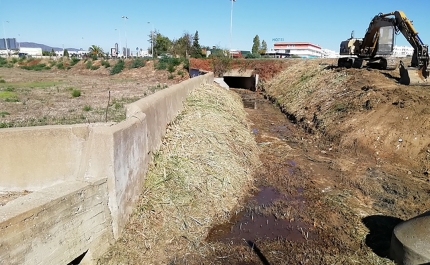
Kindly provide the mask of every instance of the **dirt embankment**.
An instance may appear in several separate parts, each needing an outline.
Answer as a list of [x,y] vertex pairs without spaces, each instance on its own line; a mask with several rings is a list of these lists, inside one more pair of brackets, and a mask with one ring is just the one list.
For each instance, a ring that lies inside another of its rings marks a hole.
[[[258,74],[261,80],[266,81],[271,79],[274,77],[287,67],[295,64],[297,60],[291,59],[293,60],[259,59],[236,59],[232,60],[226,69],[239,69],[239,71],[244,70],[253,70],[253,74]],[[194,68],[213,72],[214,65],[215,61],[211,58],[205,59],[198,59],[190,58],[190,68]]]
[[362,154],[369,159],[373,159],[378,167],[386,166],[406,176],[429,182],[428,178],[430,143],[430,122],[429,115],[430,91],[426,86],[405,86],[397,83],[398,71],[390,71],[382,72],[378,70],[354,69],[335,68],[319,60],[302,61],[290,67],[265,86],[265,91],[283,110],[291,119],[298,122],[310,132],[314,132],[316,137],[328,143],[332,142],[333,147],[343,152]]

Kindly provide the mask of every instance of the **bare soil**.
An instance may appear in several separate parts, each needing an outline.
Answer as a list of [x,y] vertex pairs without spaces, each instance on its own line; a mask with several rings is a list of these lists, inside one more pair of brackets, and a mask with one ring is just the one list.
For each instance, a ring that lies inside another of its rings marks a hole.
[[[188,78],[186,70],[181,70],[186,74],[180,75],[174,73],[174,78],[169,79],[169,72],[165,70],[155,70],[152,61],[148,61],[144,67],[128,69],[130,61],[126,62],[126,66],[122,73],[110,76],[110,69],[117,61],[109,60],[112,66],[108,69],[102,66],[96,70],[87,69],[83,60],[82,60],[68,70],[61,70],[54,67],[50,70],[37,71],[25,70],[18,68],[18,63],[12,68],[0,67],[0,78],[5,82],[0,84],[0,128],[56,124],[92,123],[97,122],[117,122],[125,119],[125,105]],[[34,60],[30,63],[45,63],[49,65],[49,61]],[[80,96],[72,96],[74,90],[80,91]],[[93,65],[100,65],[100,60],[93,61]]]
[[[430,153],[430,143],[428,111],[430,92],[426,86],[404,86],[397,83],[398,73],[368,69],[341,69],[321,61],[308,60],[289,67],[268,83],[261,95],[239,90],[253,124],[252,129],[262,150],[260,157],[263,165],[255,176],[255,185],[260,188],[245,204],[245,210],[240,212],[227,223],[216,226],[210,232],[207,240],[214,250],[212,256],[205,258],[207,264],[393,264],[389,257],[389,250],[392,231],[395,225],[428,210],[430,206],[430,185],[428,173]],[[264,97],[274,103],[273,107],[265,101]]]

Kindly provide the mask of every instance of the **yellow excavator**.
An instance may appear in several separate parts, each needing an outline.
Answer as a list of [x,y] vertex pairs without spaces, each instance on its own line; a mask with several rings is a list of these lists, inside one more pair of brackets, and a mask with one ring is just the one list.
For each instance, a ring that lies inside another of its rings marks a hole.
[[[363,61],[367,61],[367,67],[377,68],[385,70],[393,70],[398,67],[400,70],[400,78],[399,82],[406,85],[430,85],[429,72],[429,60],[428,45],[424,44],[420,38],[412,23],[402,11],[395,11],[387,14],[380,13],[374,17],[370,23],[365,35],[363,39],[355,38],[352,33],[350,39],[341,42],[340,49],[340,57],[338,60],[338,67],[357,68],[362,68]],[[405,66],[403,61],[398,64],[393,56],[394,40],[394,34],[400,34],[401,32],[414,50],[410,66]]]

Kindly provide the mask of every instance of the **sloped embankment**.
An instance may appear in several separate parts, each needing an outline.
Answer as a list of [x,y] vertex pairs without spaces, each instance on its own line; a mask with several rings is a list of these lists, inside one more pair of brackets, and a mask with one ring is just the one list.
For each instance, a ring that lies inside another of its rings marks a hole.
[[122,237],[117,242],[99,262],[101,264],[167,264],[175,259],[185,263],[193,261],[193,255],[206,252],[203,242],[209,229],[213,224],[228,221],[229,213],[247,193],[252,183],[252,171],[258,163],[258,150],[254,139],[247,126],[246,115],[239,96],[231,92],[212,85],[204,85],[194,91],[187,99],[184,110],[169,127],[160,151],[154,155],[145,183],[144,191]]
[[302,60],[291,66],[265,85],[265,91],[281,108],[287,115],[321,140],[326,142],[341,151],[363,154],[375,160],[377,165],[381,166],[387,164],[392,165],[404,173],[412,174],[418,178],[428,180],[427,173],[429,164],[430,140],[430,120],[428,119],[430,99],[430,92],[426,87],[414,86],[404,86],[397,83],[398,71],[384,72],[376,70],[335,68],[323,60]]

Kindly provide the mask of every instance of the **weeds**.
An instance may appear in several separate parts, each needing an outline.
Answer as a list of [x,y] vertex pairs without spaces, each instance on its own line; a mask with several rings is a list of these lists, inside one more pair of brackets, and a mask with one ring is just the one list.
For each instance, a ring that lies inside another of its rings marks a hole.
[[21,69],[30,70],[36,71],[49,70],[52,68],[43,63],[38,63],[40,64],[36,64],[29,66],[20,66]]
[[11,68],[13,65],[9,63],[7,59],[0,57],[0,67],[4,67]]
[[78,89],[73,89],[71,93],[72,96],[75,97],[80,97],[81,95],[81,91]]
[[112,75],[120,73],[124,68],[124,61],[122,60],[117,60],[119,61],[115,64],[111,70],[110,74]]
[[130,67],[129,67],[130,69],[135,68],[140,68],[145,66],[146,64],[146,60],[142,58],[135,58],[131,63]]
[[105,68],[109,68],[111,66],[109,62],[106,60],[102,60],[101,63],[101,65],[105,67]]
[[1,111],[0,114],[0,115],[3,119],[6,115],[10,115],[11,114],[5,111]]
[[173,74],[169,74],[168,77],[168,79],[173,79],[174,77],[174,75]]
[[0,79],[0,83],[5,83],[7,82],[3,79]]
[[86,105],[82,108],[84,109],[82,110],[87,112],[92,110],[92,107],[90,105]]
[[91,69],[92,65],[92,61],[90,60],[88,60],[85,65],[86,67],[86,69]]
[[[159,59],[158,63],[155,64],[155,68],[158,70],[165,70],[174,69],[177,66],[181,64],[181,59],[177,58],[174,58],[164,57],[160,59]],[[175,70],[171,71],[173,72]]]
[[73,66],[77,64],[80,60],[80,59],[74,57],[72,58],[71,59],[70,66]]
[[64,64],[63,62],[58,62],[60,63],[56,63],[58,64],[56,65],[58,69],[64,70],[65,69]]

